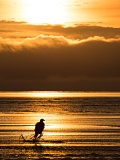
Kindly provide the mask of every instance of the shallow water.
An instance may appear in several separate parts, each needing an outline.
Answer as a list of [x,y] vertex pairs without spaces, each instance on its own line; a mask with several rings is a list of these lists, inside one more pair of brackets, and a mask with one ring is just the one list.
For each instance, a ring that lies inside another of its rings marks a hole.
[[[95,159],[120,159],[120,97],[106,97],[102,96],[98,97],[94,96],[90,97],[72,97],[66,96],[68,97],[1,97],[0,100],[0,159]],[[18,141],[21,134],[25,135],[23,136],[34,135],[34,125],[41,118],[45,118],[45,127],[44,134],[39,143],[34,143]]]

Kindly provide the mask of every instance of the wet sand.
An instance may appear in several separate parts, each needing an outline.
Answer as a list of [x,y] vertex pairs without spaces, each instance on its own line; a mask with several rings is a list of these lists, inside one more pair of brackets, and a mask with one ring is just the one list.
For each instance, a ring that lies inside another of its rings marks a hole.
[[[6,98],[1,98],[0,101],[0,159],[91,159],[105,159],[116,160],[120,158],[120,98],[95,98],[97,97],[89,98],[66,98]],[[19,138],[22,133],[25,136],[34,135],[34,125],[41,118],[45,118],[45,128],[43,136],[40,141],[36,143],[30,142],[19,141]]]

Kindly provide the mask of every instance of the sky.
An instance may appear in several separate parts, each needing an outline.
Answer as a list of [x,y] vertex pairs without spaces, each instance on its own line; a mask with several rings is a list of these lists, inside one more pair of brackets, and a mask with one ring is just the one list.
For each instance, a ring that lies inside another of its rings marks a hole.
[[52,0],[0,0],[0,91],[20,91],[35,90],[37,91],[46,90],[89,91],[120,91],[120,62],[119,64],[120,56],[120,0]]
[[103,23],[103,25],[106,25],[118,27],[120,26],[120,19],[119,21],[120,13],[120,1],[118,0],[67,0],[0,0],[0,20],[4,20],[23,21],[33,23],[50,23],[54,24],[63,23],[80,23],[84,22],[88,23],[92,22],[97,23]]

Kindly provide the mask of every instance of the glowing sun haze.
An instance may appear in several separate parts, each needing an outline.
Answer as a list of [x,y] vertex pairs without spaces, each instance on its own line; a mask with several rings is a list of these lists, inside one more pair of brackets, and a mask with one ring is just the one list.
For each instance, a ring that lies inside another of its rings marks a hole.
[[23,9],[23,16],[25,20],[26,21],[32,23],[46,23],[55,24],[60,23],[60,24],[65,22],[66,20],[67,22],[67,10],[64,5],[64,0],[48,0],[50,1],[46,0],[24,0],[22,1]]
[[120,0],[91,0],[0,0],[0,20],[4,20],[23,21],[35,24],[35,23],[39,24],[44,23],[51,24],[55,24],[76,23],[80,23],[84,22],[85,23],[89,23],[93,22],[97,24],[98,24],[102,23],[103,25],[116,26],[120,26],[120,20],[119,22],[120,12]]

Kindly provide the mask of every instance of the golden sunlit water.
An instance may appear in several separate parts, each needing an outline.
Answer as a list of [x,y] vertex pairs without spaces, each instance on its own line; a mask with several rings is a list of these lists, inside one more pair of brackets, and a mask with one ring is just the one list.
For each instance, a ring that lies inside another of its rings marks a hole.
[[22,92],[23,91],[19,92],[0,92],[0,97],[42,97],[40,98],[45,97],[120,97],[120,92],[74,92],[62,91],[56,92],[58,91],[28,91],[24,92],[26,91]]
[[[96,158],[109,159],[115,159],[119,158],[120,154],[119,152],[120,148],[120,96],[119,98],[120,93],[110,93],[81,92],[49,92],[1,92],[0,97],[0,159],[13,159],[16,157],[19,159],[43,159],[47,158],[58,159],[92,159]],[[34,142],[30,141],[30,137],[34,136],[35,123],[39,121],[41,118],[45,118],[45,129],[42,137],[39,142]],[[21,134],[29,141],[25,142],[21,138]]]

